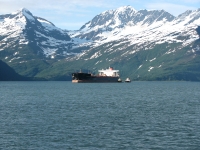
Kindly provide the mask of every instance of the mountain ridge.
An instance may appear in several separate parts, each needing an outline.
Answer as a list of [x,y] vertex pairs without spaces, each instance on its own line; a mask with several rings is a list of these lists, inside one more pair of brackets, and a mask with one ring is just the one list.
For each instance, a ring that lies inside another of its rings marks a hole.
[[[158,11],[158,10],[149,11],[145,10],[141,10],[134,13],[135,15],[133,20],[130,20],[126,22],[126,26],[122,25],[120,25],[116,24],[113,28],[109,25],[107,25],[107,21],[104,21],[104,17],[101,15],[111,11],[107,11],[98,15],[91,20],[91,21],[87,23],[83,26],[77,31],[72,34],[70,34],[72,38],[73,37],[80,38],[84,38],[89,40],[100,41],[101,44],[104,39],[106,42],[110,41],[105,39],[108,39],[111,35],[116,41],[117,36],[115,35],[121,36],[125,35],[126,36],[133,34],[140,33],[138,32],[133,32],[133,30],[137,31],[138,29],[141,31],[146,31],[143,29],[152,30],[153,28],[157,28],[164,25],[166,26],[165,29],[169,28],[169,26],[173,26],[179,22],[181,22],[181,17],[182,17],[184,13],[179,15],[179,17],[175,17],[167,12],[163,10]],[[91,29],[92,26],[88,24],[94,24],[92,23],[96,21],[95,20],[101,21],[101,24],[99,24]],[[151,14],[148,15],[154,14],[154,16],[151,18],[151,16],[147,16],[147,12]],[[155,17],[155,12],[159,12],[156,19]],[[122,28],[120,31],[115,28]],[[103,19],[101,20],[99,18],[100,15]],[[152,25],[156,25],[155,22],[159,25],[154,26]],[[102,35],[102,33],[104,33],[108,35]],[[106,27],[102,27],[101,25],[102,24]],[[189,23],[193,21],[191,19],[190,22],[188,20]],[[138,20],[138,16],[140,16],[139,18]],[[130,32],[132,29],[132,33]],[[190,11],[193,12],[195,11]],[[159,29],[162,30],[164,29]]]

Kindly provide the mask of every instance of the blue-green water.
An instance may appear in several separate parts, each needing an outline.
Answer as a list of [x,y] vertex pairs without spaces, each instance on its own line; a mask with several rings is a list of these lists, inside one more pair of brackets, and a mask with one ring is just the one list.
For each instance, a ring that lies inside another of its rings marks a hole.
[[63,150],[67,149],[78,150],[135,150],[135,149],[142,150],[200,150],[200,82],[137,82],[127,83],[73,84],[70,82],[0,82],[0,149],[5,150]]

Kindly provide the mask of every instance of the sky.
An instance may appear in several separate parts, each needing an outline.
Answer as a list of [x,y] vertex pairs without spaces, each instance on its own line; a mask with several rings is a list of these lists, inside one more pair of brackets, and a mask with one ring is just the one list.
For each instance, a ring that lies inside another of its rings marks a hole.
[[200,0],[0,0],[0,15],[11,13],[21,9],[21,8],[25,8],[29,10],[33,15],[46,19],[51,22],[58,27],[62,29],[71,30],[77,30],[81,28],[84,24],[91,20],[97,15],[107,10],[113,10],[123,6],[131,6],[138,11],[143,9],[152,10],[164,10],[175,16],[177,16],[182,13],[183,13],[187,10],[195,10],[200,8]]

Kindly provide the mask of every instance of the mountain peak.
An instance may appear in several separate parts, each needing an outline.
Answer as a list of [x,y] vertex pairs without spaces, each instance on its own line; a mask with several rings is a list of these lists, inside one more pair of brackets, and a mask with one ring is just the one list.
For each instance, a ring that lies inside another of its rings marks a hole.
[[25,8],[22,8],[12,13],[13,15],[15,14],[24,13],[22,14],[27,13],[31,15],[33,14],[29,11],[29,10]]
[[31,12],[27,9],[26,8],[22,8],[10,14],[14,15],[18,15],[23,16],[29,20],[29,21],[34,22],[35,22],[35,19]]
[[20,11],[29,21],[35,22],[35,19],[32,14],[29,10],[25,8],[21,8]]
[[29,10],[25,8],[21,8],[20,11],[23,13],[27,13],[31,15],[33,14],[29,11]]
[[129,5],[127,6],[123,6],[116,9],[117,12],[123,12],[127,10],[131,10],[135,12],[136,12],[138,11],[131,6]]

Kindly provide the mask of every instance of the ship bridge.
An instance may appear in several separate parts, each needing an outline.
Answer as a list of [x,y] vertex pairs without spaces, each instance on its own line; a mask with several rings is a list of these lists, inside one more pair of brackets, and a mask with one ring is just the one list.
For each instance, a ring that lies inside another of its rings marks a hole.
[[117,77],[120,75],[118,74],[119,70],[113,70],[113,68],[112,67],[108,67],[110,68],[103,70],[105,69],[99,70],[98,69],[99,75],[100,76],[113,76]]

